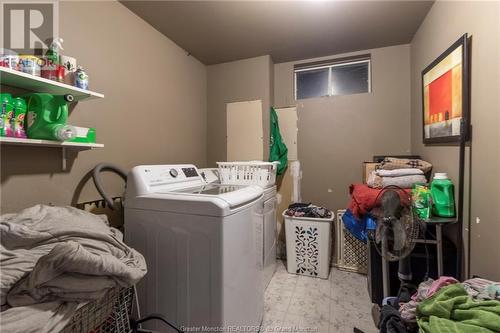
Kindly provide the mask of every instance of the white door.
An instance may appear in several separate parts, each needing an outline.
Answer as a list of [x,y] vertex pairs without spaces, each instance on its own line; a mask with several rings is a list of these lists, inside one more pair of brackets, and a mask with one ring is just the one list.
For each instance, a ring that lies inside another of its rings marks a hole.
[[227,104],[227,161],[234,161],[262,160],[264,158],[263,154],[263,141],[262,100],[256,100],[254,101],[236,102]]

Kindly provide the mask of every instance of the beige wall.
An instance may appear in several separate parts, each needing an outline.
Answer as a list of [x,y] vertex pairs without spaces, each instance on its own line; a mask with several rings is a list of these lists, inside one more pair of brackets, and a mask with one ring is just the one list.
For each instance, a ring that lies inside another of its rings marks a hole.
[[[142,164],[191,162],[203,167],[206,162],[206,67],[119,3],[115,2],[60,2],[60,34],[64,39],[64,53],[76,57],[89,73],[91,89],[106,94],[104,99],[78,103],[72,112],[69,120],[71,124],[96,127],[98,141],[105,144],[105,149],[80,152],[70,164],[67,172],[61,172],[61,149],[1,146],[1,212],[10,212],[38,203],[53,203],[59,205],[98,198],[91,181],[82,188],[82,194],[78,194],[78,183],[98,163],[104,161],[111,162],[128,169],[135,165]],[[116,177],[107,177],[111,195],[120,195],[123,187]]]
[[[302,195],[304,201],[322,205],[335,210],[345,208],[349,199],[348,188],[350,184],[362,181],[362,162],[370,159],[377,154],[408,154],[410,150],[410,111],[410,70],[409,44],[338,55],[332,58],[371,53],[372,65],[372,93],[307,99],[295,102],[293,92],[293,70],[294,62],[275,64],[275,106],[280,107],[298,104],[298,158],[303,166]],[[326,60],[330,58],[319,58],[310,61]],[[300,63],[309,61],[303,59]]]
[[255,100],[262,99],[263,113],[264,147],[264,154],[263,159],[267,160],[269,141],[269,119],[268,112],[269,108],[272,104],[272,89],[271,85],[273,81],[272,62],[270,56],[262,56],[254,58],[208,66],[207,69],[207,122],[208,126],[207,131],[207,158],[209,166],[215,166],[215,162],[220,161],[226,161],[227,157],[226,150],[227,145],[226,136],[226,104],[232,102]]
[[500,281],[500,268],[497,255],[500,251],[500,243],[497,238],[500,233],[500,219],[498,211],[498,192],[500,188],[500,179],[498,175],[500,171],[500,59],[500,2],[454,2],[438,1],[433,6],[411,42],[411,88],[412,152],[423,156],[434,164],[434,171],[449,171],[456,185],[458,176],[458,147],[423,146],[422,141],[421,92],[421,71],[464,33],[472,34],[471,79],[471,120],[473,128],[473,136],[471,149],[467,151],[467,159],[471,162],[466,166],[470,173],[470,180],[466,179],[466,190],[470,188],[470,206],[466,203],[465,208],[464,235],[467,236],[468,213],[470,209],[471,229],[471,256],[470,261],[471,275],[478,275]]

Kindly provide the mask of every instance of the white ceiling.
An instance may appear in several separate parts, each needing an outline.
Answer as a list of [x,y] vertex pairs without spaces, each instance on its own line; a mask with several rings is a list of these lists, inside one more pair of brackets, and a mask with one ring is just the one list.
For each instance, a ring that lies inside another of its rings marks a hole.
[[270,54],[276,63],[386,46],[409,43],[432,5],[433,1],[246,1],[135,1],[121,0],[123,4],[177,44],[207,65]]

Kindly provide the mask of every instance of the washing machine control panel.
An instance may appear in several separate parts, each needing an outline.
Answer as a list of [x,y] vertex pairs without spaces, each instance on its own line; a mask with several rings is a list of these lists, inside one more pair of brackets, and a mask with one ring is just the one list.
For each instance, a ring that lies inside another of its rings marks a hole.
[[198,172],[196,167],[192,165],[156,165],[152,166],[142,166],[141,175],[145,184],[151,186],[166,185],[171,184],[175,184],[185,182],[190,182],[197,181],[202,179]]
[[194,177],[198,177],[199,175],[196,169],[197,168],[191,167],[189,168],[182,168],[182,170],[185,176],[188,178]]

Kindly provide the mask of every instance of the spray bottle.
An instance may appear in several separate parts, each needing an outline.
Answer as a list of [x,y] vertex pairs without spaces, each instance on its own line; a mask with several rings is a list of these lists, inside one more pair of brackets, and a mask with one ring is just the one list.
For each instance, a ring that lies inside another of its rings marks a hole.
[[58,38],[54,38],[48,49],[46,53],[46,57],[50,60],[52,64],[56,65],[60,65],[59,50],[63,50],[62,43],[63,43],[63,39],[59,37]]
[[64,39],[57,37],[59,38],[54,38],[47,51],[44,58],[45,62],[43,68],[42,66],[41,75],[42,77],[53,80],[58,80],[58,73],[60,65],[60,50],[63,50],[62,45]]

